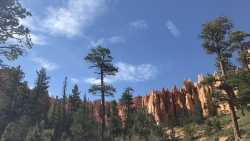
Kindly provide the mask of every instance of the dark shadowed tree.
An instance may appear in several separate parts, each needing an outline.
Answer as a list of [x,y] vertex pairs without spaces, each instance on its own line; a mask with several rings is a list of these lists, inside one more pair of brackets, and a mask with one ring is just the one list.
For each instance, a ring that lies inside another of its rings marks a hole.
[[67,78],[66,76],[63,83],[62,96],[62,129],[65,135],[66,133],[67,135],[67,120],[68,118],[67,119],[66,106],[66,101],[67,97],[66,90],[67,92],[67,87],[68,81],[67,83]]
[[97,48],[92,48],[90,53],[84,58],[87,62],[91,63],[90,68],[94,68],[96,69],[94,73],[97,75],[96,79],[100,80],[100,84],[95,84],[89,89],[89,93],[91,93],[95,95],[97,94],[101,94],[102,104],[102,133],[101,131],[102,141],[103,141],[103,136],[105,128],[105,96],[113,96],[116,91],[116,89],[111,85],[107,85],[103,79],[109,76],[113,76],[118,72],[118,68],[115,67],[112,63],[113,57],[109,54],[111,54],[111,51],[107,48],[106,48],[99,46],[95,47]]
[[197,124],[202,124],[205,118],[204,119],[203,112],[200,99],[199,100],[198,95],[195,99],[194,111],[193,109],[192,114],[192,121]]
[[43,120],[47,119],[47,114],[48,110],[46,109],[47,105],[46,106],[47,102],[46,98],[48,94],[48,90],[49,86],[48,87],[50,77],[46,75],[46,69],[44,68],[40,68],[42,69],[38,72],[37,70],[37,79],[35,82],[35,86],[31,94],[30,99],[31,101],[30,105],[31,117],[33,118],[34,124],[39,123]]
[[111,103],[111,110],[110,117],[108,121],[108,127],[109,131],[112,135],[112,140],[114,140],[114,138],[120,136],[122,132],[122,122],[120,116],[119,117],[119,112],[117,107],[117,103],[114,99]]
[[72,133],[73,137],[74,135],[74,140],[79,141],[98,141],[101,139],[100,136],[100,125],[95,119],[92,115],[87,113],[85,107],[86,109],[86,106],[84,102],[83,102],[78,110],[73,115],[73,121],[72,125],[70,129]]
[[120,104],[120,105],[125,107],[123,113],[125,118],[123,122],[123,137],[125,141],[128,134],[128,131],[132,128],[133,124],[132,122],[133,122],[132,116],[133,114],[132,104],[134,104],[133,101],[133,96],[132,94],[134,90],[130,87],[127,87],[123,93],[120,99],[119,98]]

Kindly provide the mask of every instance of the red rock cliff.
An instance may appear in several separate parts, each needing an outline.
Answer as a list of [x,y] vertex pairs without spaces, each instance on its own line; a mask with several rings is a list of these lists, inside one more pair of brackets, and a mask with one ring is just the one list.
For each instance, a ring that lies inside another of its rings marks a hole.
[[[162,87],[162,89],[160,90],[152,90],[150,94],[146,94],[143,96],[138,96],[134,97],[134,103],[133,107],[138,108],[142,106],[143,104],[146,108],[147,112],[152,114],[155,118],[155,120],[159,123],[165,123],[166,118],[166,114],[168,114],[168,113],[177,118],[181,113],[185,105],[189,110],[194,110],[195,103],[195,99],[196,97],[200,99],[202,108],[203,110],[203,114],[206,118],[207,117],[209,116],[208,109],[206,105],[207,102],[212,99],[207,99],[207,94],[211,91],[209,87],[207,86],[202,86],[198,84],[205,78],[201,75],[198,75],[198,83],[194,83],[191,79],[188,80],[184,79],[182,87],[178,89],[175,85],[170,92],[169,90]],[[99,100],[96,100],[92,103],[90,103],[90,107],[91,113],[95,116],[98,121],[101,121],[101,104]],[[106,118],[110,118],[110,102],[106,102],[105,104],[105,108]],[[118,105],[119,115],[120,115],[122,119],[124,119],[123,115],[123,111],[124,107],[120,106],[119,102],[118,100]]]

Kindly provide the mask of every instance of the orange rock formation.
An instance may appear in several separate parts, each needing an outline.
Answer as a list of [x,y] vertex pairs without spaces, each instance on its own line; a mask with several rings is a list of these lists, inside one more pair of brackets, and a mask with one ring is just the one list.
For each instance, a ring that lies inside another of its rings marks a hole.
[[[162,87],[161,91],[155,90],[151,90],[153,91],[149,94],[145,94],[144,96],[138,96],[134,97],[134,103],[133,107],[138,108],[142,106],[143,104],[146,108],[147,112],[152,114],[155,118],[155,120],[159,123],[165,123],[166,119],[166,116],[168,113],[177,118],[181,113],[185,105],[189,110],[194,110],[195,103],[195,99],[196,97],[200,99],[202,108],[203,110],[203,114],[206,118],[207,117],[209,116],[208,109],[206,103],[212,99],[207,99],[207,94],[211,93],[211,88],[207,86],[202,86],[199,84],[204,78],[205,77],[201,74],[202,75],[198,75],[198,83],[194,83],[191,79],[188,80],[184,79],[182,88],[177,89],[175,85],[170,92],[169,90]],[[93,103],[90,103],[90,110],[91,112],[95,117],[98,121],[101,121],[101,103],[99,100],[95,100]],[[109,118],[110,114],[110,102],[106,102],[105,105],[106,114],[105,118]],[[120,106],[119,102],[118,100],[118,105],[119,115],[120,115],[122,119],[124,119],[123,114],[124,107]]]

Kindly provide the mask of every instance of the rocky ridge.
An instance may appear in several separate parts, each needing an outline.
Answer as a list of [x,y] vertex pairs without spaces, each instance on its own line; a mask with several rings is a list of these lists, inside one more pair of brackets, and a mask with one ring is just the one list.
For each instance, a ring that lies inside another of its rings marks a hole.
[[[200,85],[200,83],[204,78],[203,74],[199,74],[198,77],[198,81],[199,82],[195,83],[190,79],[188,80],[184,79],[182,88],[181,86],[178,90],[176,86],[173,86],[172,90],[165,89],[163,86],[161,90],[152,90],[150,94],[146,94],[143,96],[135,96],[133,101],[134,101],[133,107],[138,108],[143,105],[146,107],[147,112],[152,114],[155,118],[155,120],[159,123],[164,123],[166,119],[166,115],[169,113],[170,114],[176,118],[182,113],[184,106],[191,110],[194,110],[195,103],[195,99],[198,98],[201,102],[204,117],[208,117],[210,116],[208,110],[207,103],[212,99],[208,99],[207,96],[210,93],[211,89],[210,87]],[[101,102],[98,100],[93,100],[95,101],[89,103],[89,108],[91,112],[96,118],[99,121],[101,121]],[[109,118],[110,114],[110,102],[106,102],[105,105],[106,114],[105,118]],[[118,100],[118,106],[119,114],[123,119],[123,111],[124,107],[120,106]],[[220,109],[218,110],[228,110],[227,105],[223,104],[222,104]],[[217,75],[216,73],[213,75]]]

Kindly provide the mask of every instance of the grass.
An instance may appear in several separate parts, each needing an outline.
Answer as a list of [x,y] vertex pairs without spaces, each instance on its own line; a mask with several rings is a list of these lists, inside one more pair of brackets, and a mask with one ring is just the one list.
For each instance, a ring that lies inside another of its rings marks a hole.
[[[219,121],[221,122],[221,130],[215,132],[214,130],[211,134],[212,135],[206,136],[203,134],[205,127],[205,123],[200,125],[195,125],[191,124],[190,126],[195,132],[194,136],[195,136],[197,141],[201,141],[199,140],[206,141],[212,141],[216,140],[221,137],[229,137],[231,140],[233,137],[233,131],[231,119],[231,115],[230,114],[224,115],[222,114],[215,118]],[[242,115],[239,109],[236,113],[237,117],[239,117],[238,122],[242,138],[245,141],[250,141],[250,111],[249,113],[246,109],[245,112],[245,116],[242,116]],[[177,134],[181,134],[181,132],[183,132],[182,128],[178,127],[180,128],[176,128]],[[210,120],[214,120],[212,117],[208,119]],[[185,140],[183,139],[182,139],[183,141]]]

